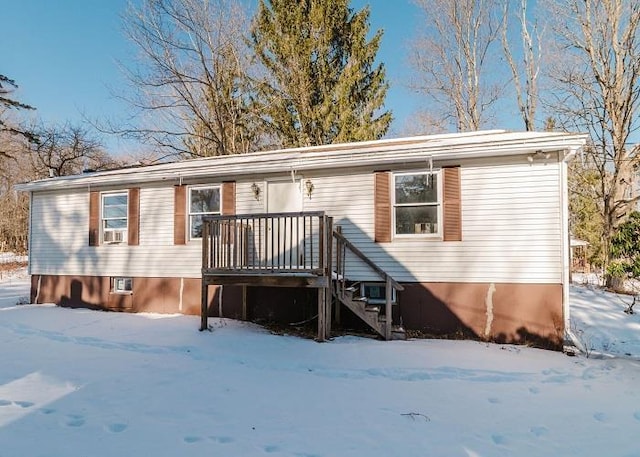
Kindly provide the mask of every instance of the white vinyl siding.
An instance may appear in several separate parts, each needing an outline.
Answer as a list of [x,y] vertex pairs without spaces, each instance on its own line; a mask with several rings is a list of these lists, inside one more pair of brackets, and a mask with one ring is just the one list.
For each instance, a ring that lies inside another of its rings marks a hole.
[[[312,199],[304,198],[305,210],[325,210],[334,217],[334,224],[343,225],[343,233],[377,264],[399,281],[414,282],[496,282],[561,283],[562,250],[560,213],[559,164],[551,161],[546,165],[529,165],[525,160],[507,165],[494,165],[490,163],[461,167],[462,217],[462,242],[445,242],[435,239],[395,237],[392,243],[374,243],[373,238],[373,174],[313,179],[315,186]],[[351,257],[347,264],[350,280],[376,280],[377,276],[361,262]]]
[[[462,241],[450,242],[420,237],[396,238],[390,243],[375,243],[373,209],[374,176],[372,171],[353,172],[345,169],[339,173],[298,176],[304,183],[308,178],[315,184],[312,196],[303,195],[303,211],[326,211],[343,230],[345,236],[398,281],[409,282],[500,282],[561,283],[562,251],[559,166],[556,161],[530,166],[524,157],[508,161],[509,165],[497,165],[489,159],[475,164],[461,162]],[[200,277],[201,242],[173,245],[173,185],[142,187],[140,191],[140,245],[133,247],[122,245],[88,247],[89,193],[85,190],[62,191],[53,193],[37,192],[33,193],[31,274],[170,277]],[[236,214],[264,213],[265,184],[264,180],[237,180],[236,193]],[[349,279],[377,281],[378,277],[359,261],[349,258],[347,268]],[[254,182],[262,189],[259,199],[255,199],[251,186]]]
[[30,267],[33,274],[43,273],[43,269],[52,274],[67,274],[70,257],[82,251],[88,244],[89,212],[89,193],[84,191],[74,191],[66,193],[61,192],[51,193],[35,193],[32,198],[31,215],[30,254]]
[[141,246],[152,246],[157,247],[172,246],[174,242],[173,235],[173,226],[174,210],[173,206],[174,198],[174,186],[165,186],[167,187],[147,188],[140,189],[140,209],[139,238]]
[[178,246],[173,245],[173,187],[141,187],[140,194],[140,246],[114,245],[88,246],[89,193],[84,191],[45,193],[34,193],[33,199],[31,266],[31,274],[88,275],[119,277],[200,277],[201,243],[194,243]]

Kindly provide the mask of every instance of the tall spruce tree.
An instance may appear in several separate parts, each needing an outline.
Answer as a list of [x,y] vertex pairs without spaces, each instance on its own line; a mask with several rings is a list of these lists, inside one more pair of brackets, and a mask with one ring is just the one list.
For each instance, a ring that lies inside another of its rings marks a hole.
[[252,46],[265,71],[256,96],[256,101],[270,129],[282,147],[296,147],[354,141],[379,139],[387,132],[392,118],[390,111],[383,110],[388,85],[383,64],[373,65],[382,35],[380,30],[367,42],[370,9],[366,8],[356,12],[349,6],[349,0],[261,0],[252,30]]

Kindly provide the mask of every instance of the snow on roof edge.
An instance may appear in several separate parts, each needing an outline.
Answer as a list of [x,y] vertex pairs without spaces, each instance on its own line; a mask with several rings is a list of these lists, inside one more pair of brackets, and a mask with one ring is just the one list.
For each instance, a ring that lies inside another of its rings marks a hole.
[[204,175],[211,176],[235,176],[281,172],[291,170],[331,168],[357,165],[373,165],[392,164],[396,159],[409,160],[424,160],[425,156],[442,160],[469,157],[495,157],[535,150],[550,150],[579,149],[585,144],[587,135],[555,132],[511,132],[504,130],[486,130],[482,131],[408,137],[264,151],[238,155],[208,157],[175,162],[86,173],[45,179],[17,185],[16,189],[20,191],[48,190],[141,182],[160,182]]

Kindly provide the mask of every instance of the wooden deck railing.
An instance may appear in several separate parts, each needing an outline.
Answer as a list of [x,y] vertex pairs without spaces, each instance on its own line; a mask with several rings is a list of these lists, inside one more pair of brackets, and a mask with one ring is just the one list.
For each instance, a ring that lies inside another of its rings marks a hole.
[[346,259],[347,252],[350,252],[363,262],[381,278],[385,283],[385,313],[386,319],[384,336],[386,340],[391,340],[392,324],[392,310],[393,290],[401,291],[405,288],[376,264],[342,234],[341,227],[337,227],[333,232],[333,237],[335,241],[335,259],[336,287],[335,292],[340,300],[344,302],[345,292],[345,283],[348,276],[346,269],[347,264]]
[[203,274],[230,274],[257,275],[271,273],[306,273],[316,275],[329,275],[330,260],[326,244],[330,237],[331,224],[330,219],[324,212],[299,212],[297,213],[274,213],[210,216],[203,218],[203,233],[202,266]]
[[[273,213],[209,216],[203,218],[202,261],[201,330],[208,329],[208,285],[222,285],[304,287],[318,288],[318,340],[322,341],[330,334],[331,320],[332,277],[335,279],[335,296],[349,306],[345,293],[348,274],[346,256],[348,251],[373,270],[385,283],[386,288],[384,320],[370,324],[387,339],[391,339],[392,325],[392,299],[393,289],[400,291],[404,288],[341,234],[340,226],[333,230],[333,220],[323,212],[299,212],[295,213]],[[363,318],[368,323],[367,310],[362,308]],[[384,322],[384,328],[380,327],[379,322]]]

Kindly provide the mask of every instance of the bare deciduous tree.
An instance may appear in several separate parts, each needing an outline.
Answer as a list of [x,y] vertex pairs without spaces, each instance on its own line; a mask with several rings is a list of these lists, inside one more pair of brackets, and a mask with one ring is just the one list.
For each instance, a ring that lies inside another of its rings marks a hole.
[[495,70],[495,60],[498,54],[492,51],[499,36],[500,23],[496,16],[498,5],[497,0],[416,0],[417,4],[423,11],[425,18],[424,34],[416,39],[412,46],[411,62],[417,74],[415,88],[426,95],[440,106],[442,114],[458,131],[477,130],[485,124],[491,107],[499,99],[500,85],[489,78],[487,73]]
[[[25,171],[28,167],[28,157],[15,148],[14,143],[5,156],[0,155],[0,252],[8,252],[24,253],[27,249],[29,199],[28,195],[16,192],[12,187],[17,183],[29,180],[31,175]],[[4,142],[15,135],[1,134],[0,142]]]
[[565,128],[589,131],[593,144],[587,151],[589,161],[598,174],[597,196],[603,219],[602,240],[606,266],[610,253],[610,241],[616,227],[623,221],[631,206],[638,199],[632,197],[629,191],[633,178],[633,169],[640,161],[637,149],[627,144],[631,133],[637,128],[640,91],[640,2],[635,0],[553,0],[551,16],[558,21],[555,27],[562,58],[558,60],[551,73],[555,86],[554,98],[551,103]]
[[506,0],[504,4],[504,10],[502,32],[501,36],[504,53],[512,74],[517,104],[527,131],[535,130],[535,118],[538,95],[538,81],[540,73],[540,67],[542,52],[541,43],[537,23],[531,23],[527,12],[528,0],[521,0],[517,12],[516,21],[521,48],[520,63],[514,54],[509,33],[514,27],[509,27],[513,23],[510,16],[509,7],[511,0]]
[[447,121],[441,118],[434,116],[434,113],[424,110],[420,110],[415,112],[407,119],[399,132],[392,132],[401,136],[429,135],[438,134],[442,134],[447,132]]
[[260,138],[260,130],[250,107],[247,72],[250,63],[243,33],[249,28],[243,12],[235,0],[144,0],[138,9],[131,5],[124,18],[126,34],[139,50],[140,60],[136,68],[129,68],[127,73],[137,92],[137,97],[128,100],[147,120],[142,124],[118,129],[121,133],[152,142],[161,147],[185,156],[207,156],[251,152]]
[[14,191],[15,184],[32,180],[47,178],[51,175],[60,176],[81,173],[86,167],[97,170],[122,165],[106,154],[97,140],[91,137],[87,129],[67,124],[62,126],[29,126],[27,130],[38,136],[39,141],[35,144],[8,132],[0,132],[0,142],[6,146],[8,154],[4,156],[0,155],[0,251],[24,252],[27,248],[29,201],[28,194]]
[[31,145],[27,150],[30,161],[29,167],[30,179],[40,179],[51,176],[62,176],[81,173],[86,170],[98,170],[116,167],[122,165],[107,154],[99,141],[91,136],[87,129],[83,127],[67,124],[62,126],[42,126],[33,128],[40,140],[38,144]]

